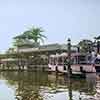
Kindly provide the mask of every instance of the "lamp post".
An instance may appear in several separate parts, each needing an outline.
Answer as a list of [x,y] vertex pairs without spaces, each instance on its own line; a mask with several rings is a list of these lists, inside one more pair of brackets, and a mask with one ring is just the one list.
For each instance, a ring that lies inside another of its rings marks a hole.
[[69,37],[67,41],[68,41],[68,75],[70,78],[72,73],[71,64],[71,41]]

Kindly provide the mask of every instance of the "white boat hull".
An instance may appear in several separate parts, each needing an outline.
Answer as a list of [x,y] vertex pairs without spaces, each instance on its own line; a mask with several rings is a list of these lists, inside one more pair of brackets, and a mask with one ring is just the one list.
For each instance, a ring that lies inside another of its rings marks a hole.
[[[72,72],[80,72],[80,67],[83,67],[83,70],[88,73],[89,72],[96,72],[95,67],[92,65],[71,65]],[[63,65],[52,65],[48,64],[48,68],[49,67],[51,71],[56,71],[56,66],[57,68],[57,70],[60,72],[67,72],[68,70],[68,66],[65,66],[66,68],[66,70],[64,70],[64,66]]]

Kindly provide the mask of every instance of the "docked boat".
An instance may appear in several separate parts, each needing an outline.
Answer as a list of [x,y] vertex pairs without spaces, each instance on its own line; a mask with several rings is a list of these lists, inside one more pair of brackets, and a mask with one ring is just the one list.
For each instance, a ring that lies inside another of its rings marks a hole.
[[[95,67],[91,60],[91,55],[83,53],[72,53],[71,56],[71,62],[70,60],[71,64],[71,67],[72,73],[92,73],[96,72]],[[49,60],[49,64],[48,64],[50,71],[55,71],[63,73],[67,73],[68,71],[67,61],[68,59],[68,54],[67,53],[64,53],[60,54],[50,55]]]

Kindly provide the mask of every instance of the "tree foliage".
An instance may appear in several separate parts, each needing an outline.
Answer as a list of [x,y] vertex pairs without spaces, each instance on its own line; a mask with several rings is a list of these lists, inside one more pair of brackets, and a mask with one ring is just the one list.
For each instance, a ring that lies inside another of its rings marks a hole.
[[100,40],[100,35],[96,37],[93,38],[96,40]]
[[78,44],[81,50],[81,52],[86,52],[84,53],[91,51],[93,43],[91,40],[83,39],[85,40],[80,41]]

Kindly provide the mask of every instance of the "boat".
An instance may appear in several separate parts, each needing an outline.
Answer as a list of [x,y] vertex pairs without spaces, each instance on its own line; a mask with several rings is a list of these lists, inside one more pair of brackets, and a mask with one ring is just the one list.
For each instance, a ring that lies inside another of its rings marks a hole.
[[[75,74],[86,73],[95,73],[96,72],[95,67],[91,60],[91,55],[89,54],[84,53],[80,53],[76,52],[78,53],[71,53],[71,59],[70,63],[71,61],[71,66],[72,74],[77,73]],[[49,57],[49,61],[48,68],[49,66],[49,71],[53,71],[54,73],[56,71],[62,73],[68,73],[68,68],[67,64],[68,58],[68,54],[66,53],[62,53],[60,54],[50,55]]]

